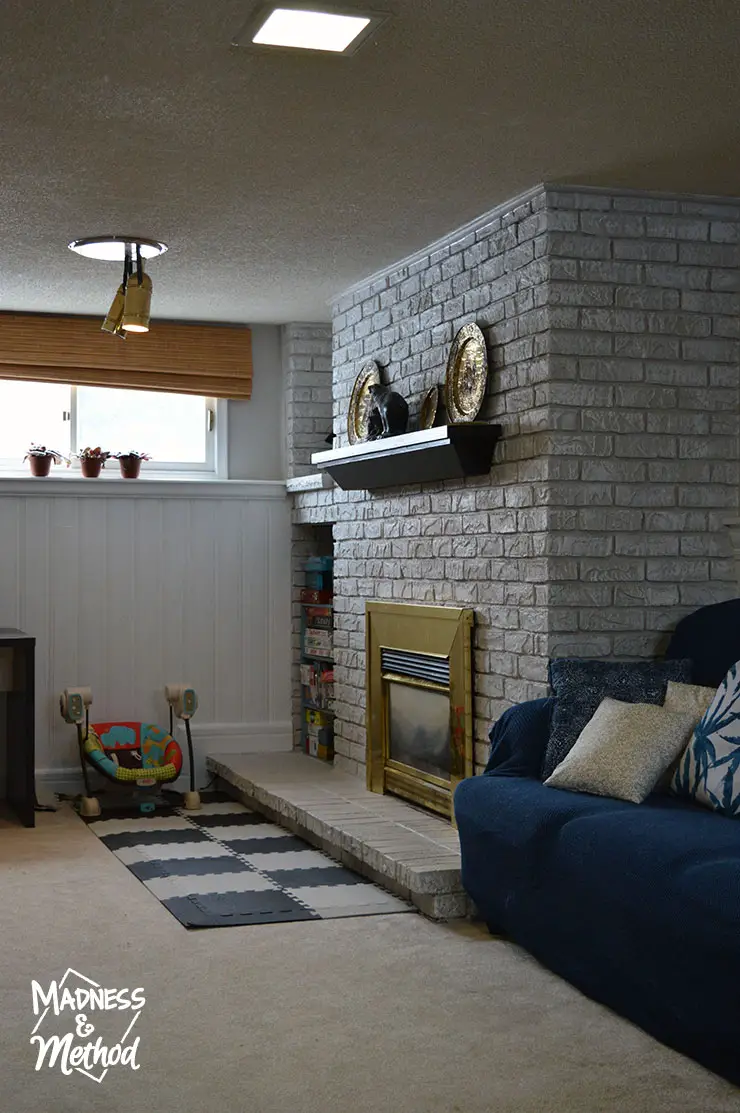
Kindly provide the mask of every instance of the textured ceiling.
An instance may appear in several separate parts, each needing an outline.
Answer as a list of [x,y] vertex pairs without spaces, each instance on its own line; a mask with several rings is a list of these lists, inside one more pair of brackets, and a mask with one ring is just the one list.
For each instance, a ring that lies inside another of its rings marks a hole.
[[71,238],[107,231],[135,232],[167,240],[171,251],[151,265],[154,316],[252,322],[329,319],[328,300],[348,286],[542,180],[731,194],[740,193],[740,85],[737,75],[740,2],[728,0],[377,0],[393,17],[351,58],[230,47],[231,38],[258,6],[248,0],[1,0],[0,20],[0,308],[103,314],[118,282],[118,265],[79,259],[65,248]]

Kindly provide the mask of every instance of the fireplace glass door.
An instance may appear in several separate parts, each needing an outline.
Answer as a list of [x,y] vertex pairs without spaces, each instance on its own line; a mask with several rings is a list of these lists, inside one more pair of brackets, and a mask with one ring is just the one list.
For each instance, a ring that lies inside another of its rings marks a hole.
[[417,685],[396,678],[387,681],[388,717],[388,760],[426,775],[449,781],[450,775],[450,745],[449,696],[447,691],[439,691],[427,685]]

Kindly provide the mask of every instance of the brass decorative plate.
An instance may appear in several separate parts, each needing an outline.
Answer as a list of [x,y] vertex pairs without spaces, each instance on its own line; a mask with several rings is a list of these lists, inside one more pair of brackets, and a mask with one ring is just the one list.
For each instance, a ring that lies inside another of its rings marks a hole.
[[427,392],[422,402],[419,420],[419,429],[428,429],[433,427],[436,418],[439,400],[439,389],[437,385],[433,385]]
[[479,327],[472,322],[463,326],[454,338],[448,358],[445,386],[445,401],[449,422],[473,422],[480,409],[485,395],[488,375],[488,365],[485,339]]
[[354,383],[349,405],[347,421],[347,427],[349,443],[354,444],[367,440],[369,431],[370,405],[369,386],[381,384],[381,369],[375,361],[368,361],[361,369]]

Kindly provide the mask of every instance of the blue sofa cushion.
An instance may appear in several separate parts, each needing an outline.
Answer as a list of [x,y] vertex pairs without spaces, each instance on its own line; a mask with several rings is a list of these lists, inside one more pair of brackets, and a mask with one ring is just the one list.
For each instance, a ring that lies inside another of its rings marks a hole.
[[544,781],[566,756],[597,709],[603,698],[608,697],[625,702],[663,704],[668,680],[687,683],[691,680],[691,660],[650,661],[608,661],[573,658],[551,660],[549,668],[549,680],[556,699],[552,717],[550,736],[545,752],[541,775]]
[[465,779],[456,790],[454,802],[461,847],[463,884],[491,929],[506,934],[586,994],[620,1012],[658,1038],[740,1084],[740,998],[733,988],[740,983],[740,949],[737,944],[738,901],[740,897],[740,824],[672,796],[651,796],[643,805],[552,789],[531,779],[490,776]]
[[491,752],[483,774],[494,774],[498,776],[538,778],[549,737],[551,716],[554,703],[553,698],[541,698],[516,705],[506,710],[494,724],[489,733]]
[[454,809],[460,839],[463,886],[473,899],[491,930],[513,935],[518,922],[520,909],[531,899],[530,892],[538,890],[547,876],[549,855],[565,826],[577,816],[617,812],[636,806],[608,798],[578,793],[565,793],[544,785],[532,778],[499,777],[495,774],[464,779],[457,787],[454,797]]
[[680,621],[677,625],[666,652],[666,659],[679,659],[690,658],[692,662],[692,683],[704,686],[718,687],[733,664],[740,660],[740,598],[705,606]]

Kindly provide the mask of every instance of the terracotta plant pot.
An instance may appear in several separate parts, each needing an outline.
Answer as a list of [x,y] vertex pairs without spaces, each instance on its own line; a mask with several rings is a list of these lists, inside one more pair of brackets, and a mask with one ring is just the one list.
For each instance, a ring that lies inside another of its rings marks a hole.
[[95,478],[99,477],[104,461],[98,458],[83,458],[80,460],[81,468],[82,477]]
[[37,477],[45,477],[49,476],[52,463],[52,456],[38,456],[30,455],[29,459],[31,474]]
[[140,457],[128,456],[121,456],[119,460],[121,476],[125,479],[136,479],[140,476],[141,462]]

